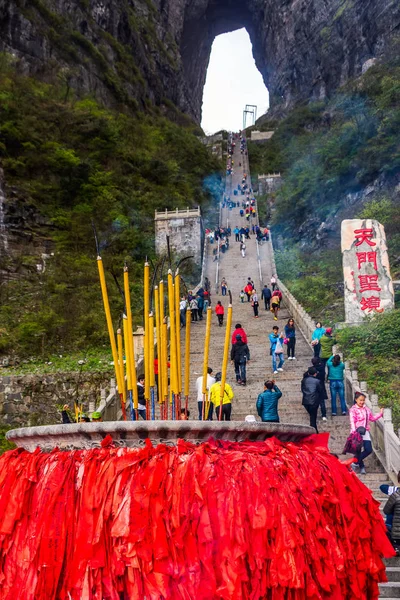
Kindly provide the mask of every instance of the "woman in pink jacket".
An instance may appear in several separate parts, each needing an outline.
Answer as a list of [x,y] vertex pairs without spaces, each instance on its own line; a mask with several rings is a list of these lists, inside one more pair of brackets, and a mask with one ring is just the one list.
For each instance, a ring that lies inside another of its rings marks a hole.
[[352,467],[355,468],[360,467],[360,474],[366,474],[364,463],[364,459],[372,453],[372,446],[370,434],[370,427],[369,423],[380,419],[383,415],[383,407],[378,414],[374,415],[371,411],[365,404],[366,397],[360,392],[356,392],[355,397],[355,404],[350,408],[349,413],[350,418],[351,432],[355,431],[360,427],[365,428],[365,433],[361,434],[363,439],[363,447],[359,453],[356,456],[358,462],[353,464]]

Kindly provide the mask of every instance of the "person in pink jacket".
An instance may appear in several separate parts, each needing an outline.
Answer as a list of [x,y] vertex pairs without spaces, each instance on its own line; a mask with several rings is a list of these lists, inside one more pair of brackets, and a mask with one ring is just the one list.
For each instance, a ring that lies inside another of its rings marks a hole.
[[355,469],[360,467],[360,474],[366,474],[364,463],[364,459],[372,453],[372,446],[370,434],[370,427],[369,423],[376,421],[383,416],[383,407],[378,414],[374,415],[371,411],[365,404],[366,397],[360,392],[356,392],[355,397],[355,404],[349,409],[351,432],[355,431],[360,427],[365,428],[365,433],[361,434],[363,439],[363,446],[359,453],[355,455],[358,462],[351,466]]

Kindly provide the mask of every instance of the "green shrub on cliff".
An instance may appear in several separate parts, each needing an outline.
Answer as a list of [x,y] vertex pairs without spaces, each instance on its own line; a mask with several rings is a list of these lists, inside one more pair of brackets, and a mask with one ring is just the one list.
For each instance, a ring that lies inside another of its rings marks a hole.
[[[18,269],[20,276],[0,287],[0,351],[26,356],[90,347],[106,343],[107,339],[98,279],[92,221],[97,227],[116,326],[123,304],[115,279],[122,283],[122,269],[125,259],[129,265],[135,320],[139,321],[142,308],[140,291],[144,257],[154,257],[154,210],[173,209],[207,204],[211,198],[203,182],[213,172],[218,181],[221,166],[196,137],[197,128],[185,120],[186,126],[178,126],[164,117],[141,113],[137,116],[105,109],[91,98],[73,99],[62,84],[48,85],[16,74],[10,61],[3,55],[0,59],[0,158],[8,188],[12,188],[26,207],[34,210],[41,223],[30,232],[35,244],[49,255],[42,260],[29,256],[14,257],[9,263],[3,256],[1,266],[4,271]],[[41,271],[37,270],[36,262],[42,262]]]
[[[328,317],[335,320],[343,318],[342,284],[343,280],[340,247],[340,210],[346,210],[344,218],[354,217],[377,218],[386,226],[392,274],[397,278],[400,272],[400,214],[398,202],[393,198],[376,198],[361,210],[357,208],[351,213],[351,199],[378,178],[395,184],[400,168],[400,64],[398,51],[384,64],[376,64],[361,77],[349,83],[332,99],[295,108],[286,118],[279,122],[264,121],[259,129],[275,131],[274,136],[262,145],[249,142],[249,155],[252,174],[255,181],[258,174],[279,171],[283,174],[282,187],[266,200],[271,202],[274,245],[282,252],[282,261],[278,255],[277,268],[279,274],[307,309],[318,318]],[[320,224],[329,220],[329,254],[318,239]],[[294,252],[298,265],[295,276],[288,272],[286,255],[290,258]]]
[[253,176],[279,170],[284,176],[283,184],[276,196],[274,222],[280,232],[294,240],[298,237],[297,228],[310,216],[317,215],[316,223],[324,220],[338,209],[345,195],[359,190],[381,175],[390,176],[399,172],[400,166],[400,61],[393,60],[390,64],[379,64],[369,69],[365,75],[344,87],[336,97],[324,103],[320,102],[296,108],[280,123],[264,123],[260,129],[274,128],[275,132],[273,137],[262,145],[249,142],[249,153]]

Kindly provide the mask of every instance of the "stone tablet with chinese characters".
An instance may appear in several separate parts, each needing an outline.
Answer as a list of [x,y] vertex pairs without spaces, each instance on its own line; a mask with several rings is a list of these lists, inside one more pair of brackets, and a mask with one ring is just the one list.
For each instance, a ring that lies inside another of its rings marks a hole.
[[345,309],[346,323],[360,323],[368,316],[383,312],[394,308],[394,291],[391,276],[384,228],[378,221],[369,219],[342,220],[341,231],[341,245],[343,257]]

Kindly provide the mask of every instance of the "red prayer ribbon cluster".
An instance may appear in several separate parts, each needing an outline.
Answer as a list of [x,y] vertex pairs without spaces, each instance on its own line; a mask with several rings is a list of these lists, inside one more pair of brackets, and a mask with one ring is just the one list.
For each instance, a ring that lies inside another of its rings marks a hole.
[[378,581],[386,581],[382,556],[394,555],[376,502],[367,488],[327,450],[327,435],[311,436],[301,443],[284,443],[272,438],[264,442],[208,442],[197,446],[180,440],[176,446],[146,444],[142,449],[115,448],[111,446],[89,450],[41,452],[30,453],[21,449],[8,452],[0,458],[0,600],[311,600],[378,599]]

